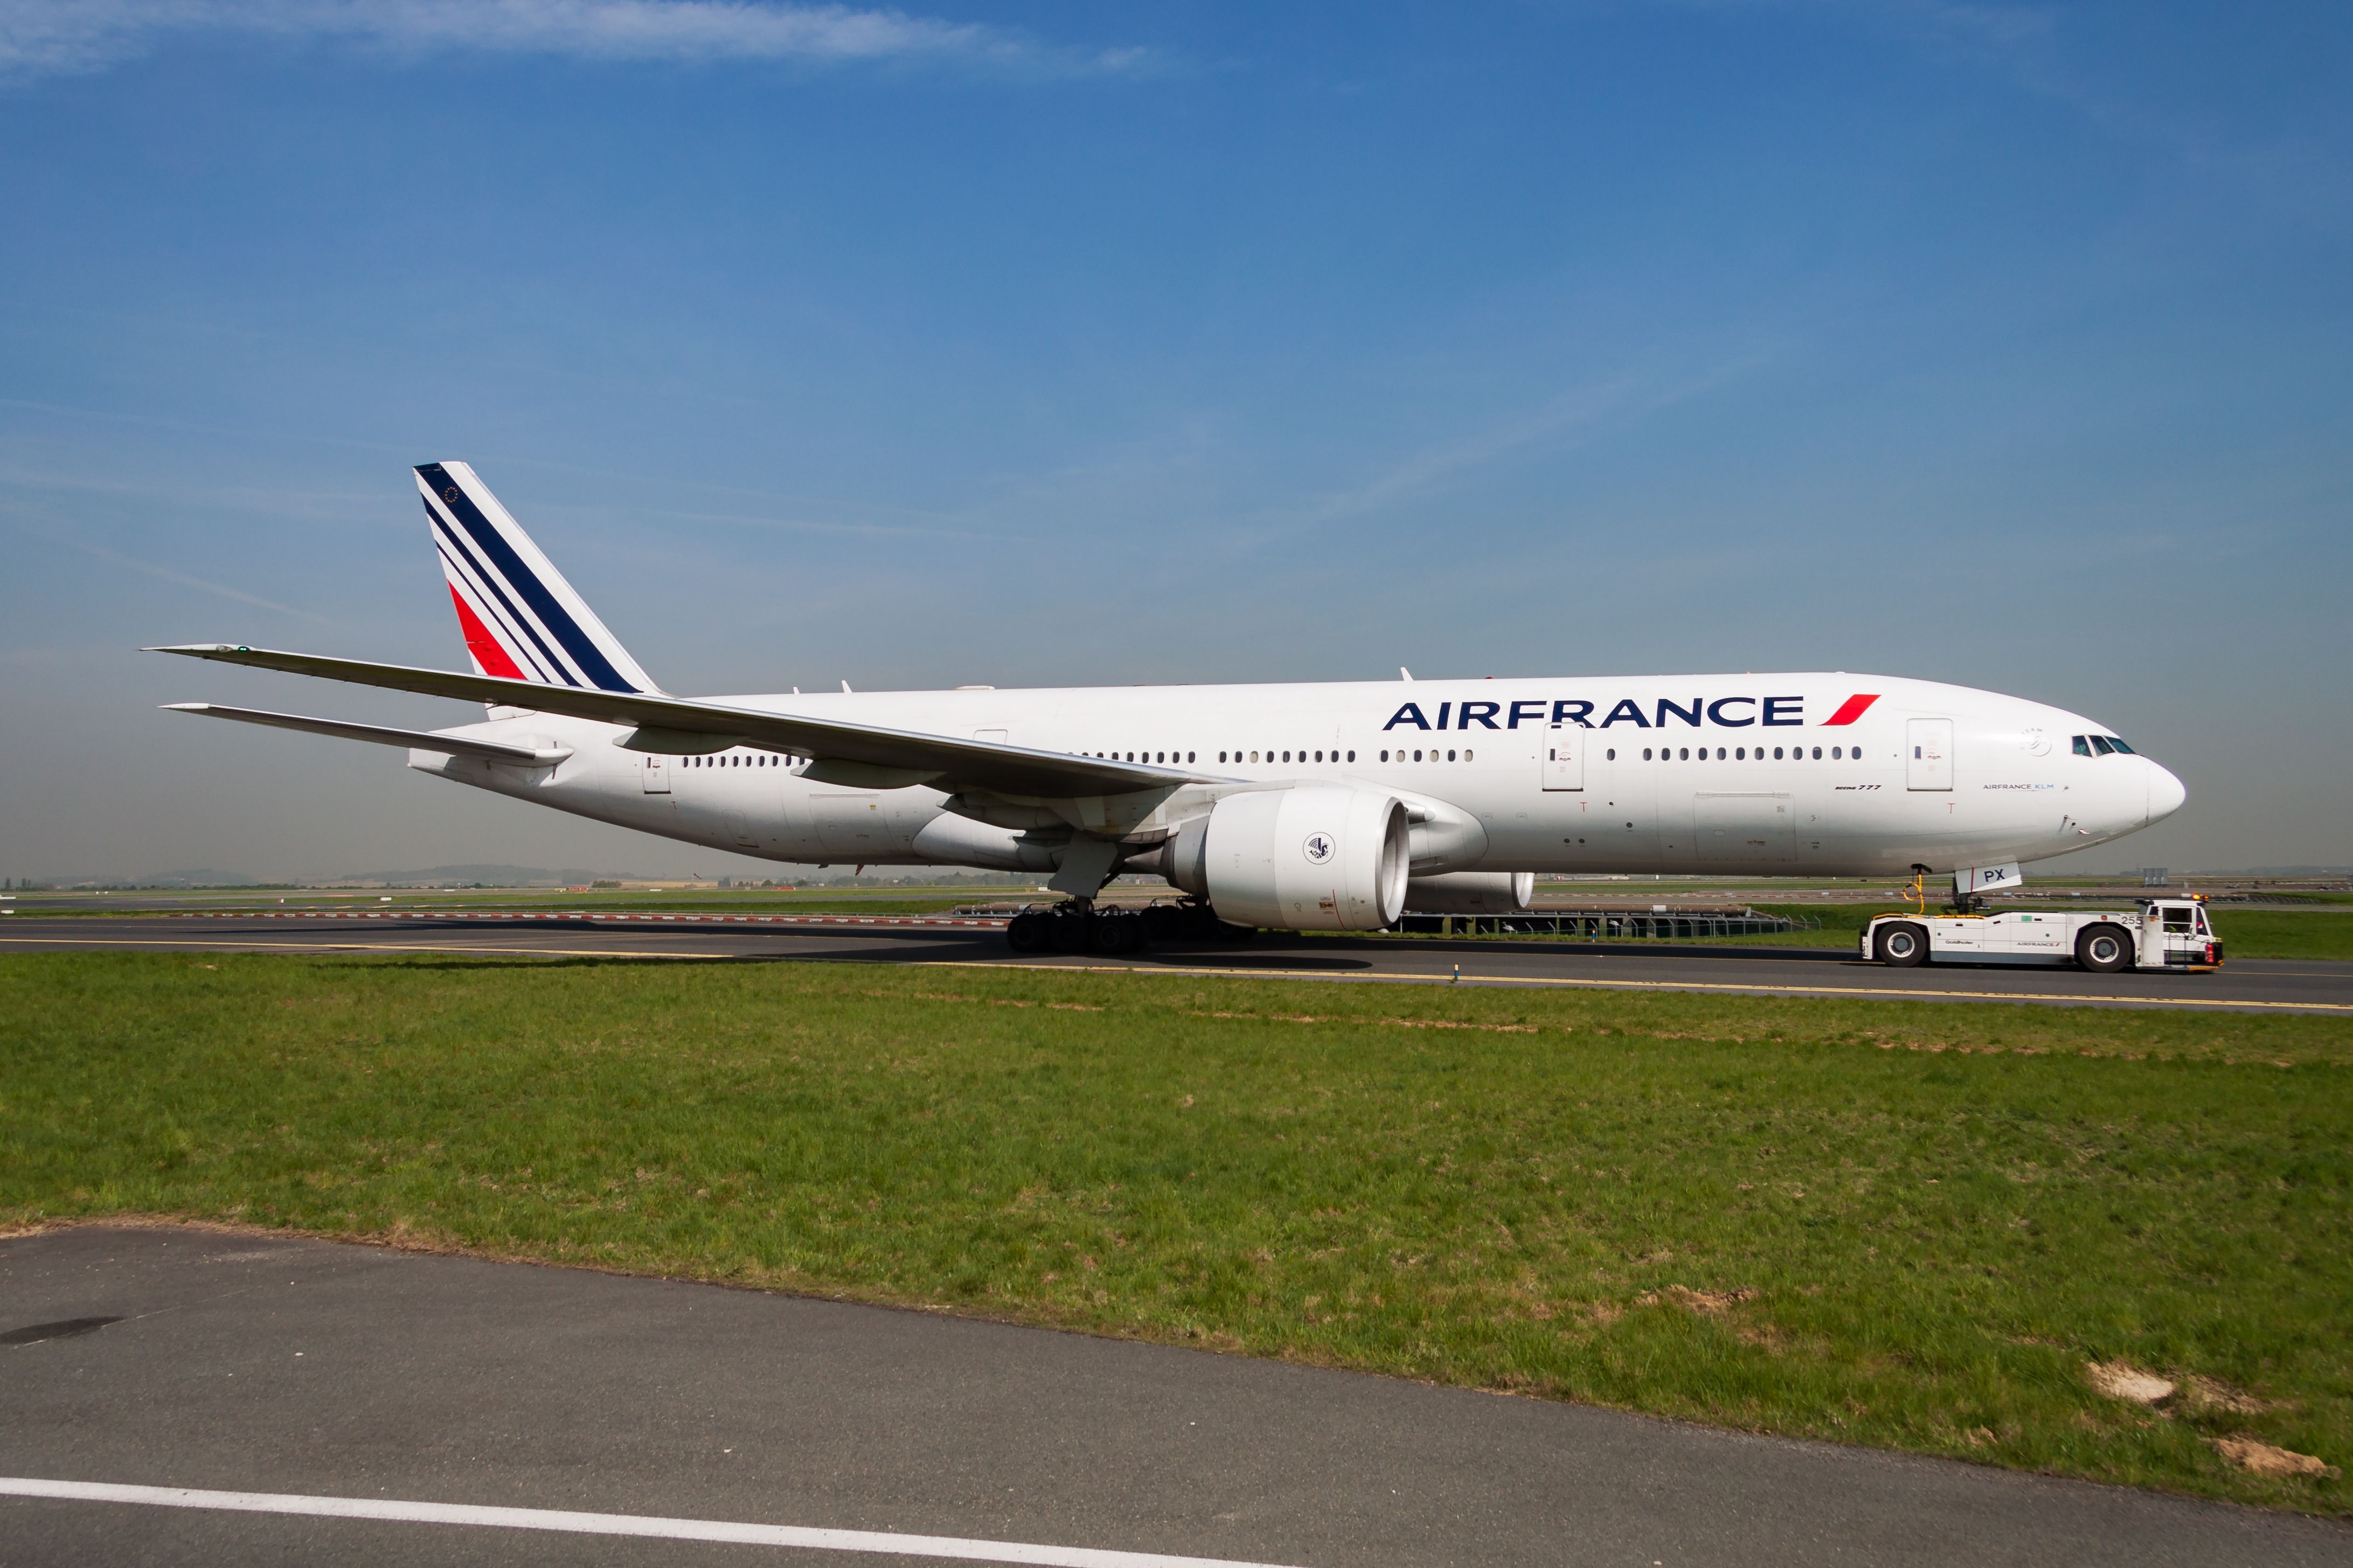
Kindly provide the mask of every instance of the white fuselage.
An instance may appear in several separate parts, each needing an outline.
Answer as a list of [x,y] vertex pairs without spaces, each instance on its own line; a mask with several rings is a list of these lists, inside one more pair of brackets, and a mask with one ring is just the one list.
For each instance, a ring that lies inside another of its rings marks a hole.
[[[1310,783],[1372,785],[1428,807],[1432,824],[1416,828],[1414,870],[1873,876],[2044,858],[2116,838],[2171,813],[2185,795],[2174,775],[2138,754],[2074,755],[2070,740],[2105,728],[2053,706],[1965,688],[1903,679],[1815,674],[885,692],[723,698],[733,706],[1052,751],[1166,762],[1227,783],[1054,807],[1076,827],[1145,840],[1225,791]],[[410,765],[453,780],[672,838],[784,862],[997,866],[1018,863],[972,848],[986,829],[938,789],[816,783],[786,757],[743,749],[698,757],[650,756],[616,745],[625,729],[549,714],[526,714],[448,731],[572,750],[563,762],[534,767],[412,751]],[[1833,722],[1863,694],[1875,698],[1846,722]]]

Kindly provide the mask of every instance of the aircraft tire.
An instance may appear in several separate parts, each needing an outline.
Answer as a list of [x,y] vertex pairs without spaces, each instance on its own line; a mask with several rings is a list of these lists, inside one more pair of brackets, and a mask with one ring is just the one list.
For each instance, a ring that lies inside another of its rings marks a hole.
[[1912,967],[1924,963],[1929,956],[1929,940],[1925,928],[1909,921],[1899,921],[1882,926],[1874,936],[1874,952],[1878,962],[1892,967]]
[[1090,923],[1089,942],[1093,951],[1105,955],[1121,955],[1141,951],[1145,947],[1147,933],[1145,921],[1139,914],[1124,911],[1098,912]]
[[1084,952],[1089,949],[1091,920],[1087,915],[1073,910],[1066,910],[1043,917],[1047,928],[1049,947],[1053,952],[1070,954]]
[[1034,953],[1045,951],[1050,943],[1043,921],[1039,915],[1025,912],[1015,916],[1008,921],[1006,931],[1008,943],[1014,952],[1020,953]]
[[2116,973],[2133,966],[2136,955],[2133,939],[2124,929],[2105,922],[2086,927],[2079,935],[2075,946],[2075,955],[2080,967],[2095,973]]

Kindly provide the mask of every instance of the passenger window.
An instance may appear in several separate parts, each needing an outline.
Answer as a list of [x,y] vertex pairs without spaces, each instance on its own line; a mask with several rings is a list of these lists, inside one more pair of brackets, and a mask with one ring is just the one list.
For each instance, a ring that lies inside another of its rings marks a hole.
[[1831,749],[1831,754],[1833,761],[1841,759],[1841,748],[1834,745]]
[[1652,749],[1645,747],[1642,752],[1642,760],[1648,761],[1652,759]]
[[1689,760],[1690,754],[1688,748],[1683,748],[1679,750],[1679,760]]
[[1447,752],[1447,760],[1451,762],[1456,760],[1456,754],[1454,751],[1451,750]]
[[1412,760],[1417,763],[1423,761],[1421,750],[1416,749],[1412,754]]
[[1726,760],[1726,750],[1723,747],[1717,747],[1715,754],[1717,760]]
[[2073,736],[2073,753],[2078,756],[2088,757],[2094,755],[2087,737],[2083,735]]
[[1466,749],[1463,753],[1463,760],[1466,762],[1472,761],[1474,755],[1473,752]]
[[1386,763],[1389,760],[1388,750],[1384,749],[1378,752],[1378,760],[1382,763]]
[[1356,752],[1351,749],[1346,754],[1345,760],[1350,763],[1354,763],[1356,759]]
[[1616,755],[1614,748],[1606,751],[1606,760],[1614,762]]

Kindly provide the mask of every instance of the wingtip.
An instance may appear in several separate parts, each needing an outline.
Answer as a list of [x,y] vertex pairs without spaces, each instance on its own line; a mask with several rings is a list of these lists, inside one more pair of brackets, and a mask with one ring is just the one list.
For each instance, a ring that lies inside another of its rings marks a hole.
[[197,702],[159,705],[159,710],[195,713],[205,713],[210,711],[211,704]]
[[162,645],[143,647],[139,651],[169,653],[198,657],[233,651],[250,651],[243,645],[230,645],[216,643],[199,643],[185,645]]

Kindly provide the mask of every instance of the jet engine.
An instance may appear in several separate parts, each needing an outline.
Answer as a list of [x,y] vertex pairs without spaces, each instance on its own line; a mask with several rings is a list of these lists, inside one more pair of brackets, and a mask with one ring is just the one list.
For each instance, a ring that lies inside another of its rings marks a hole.
[[1405,909],[1417,914],[1506,914],[1523,912],[1530,906],[1535,875],[1528,872],[1463,872],[1415,878],[1408,883]]
[[1410,864],[1410,835],[1406,807],[1393,795],[1374,790],[1318,785],[1229,795],[1219,800],[1208,815],[1187,823],[1165,847],[1153,869],[1212,905],[1220,918],[1238,924],[1294,930],[1363,931],[1387,928],[1403,911]]

